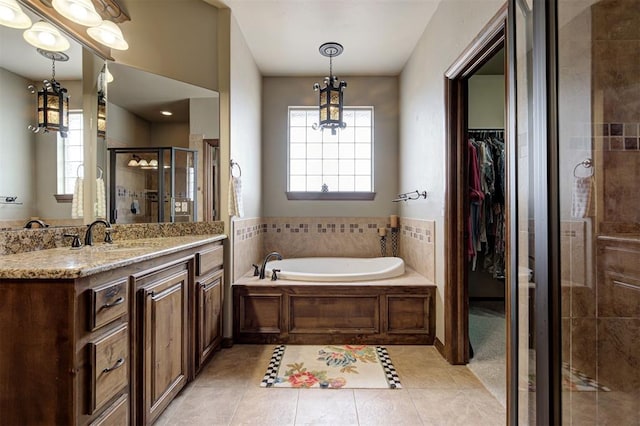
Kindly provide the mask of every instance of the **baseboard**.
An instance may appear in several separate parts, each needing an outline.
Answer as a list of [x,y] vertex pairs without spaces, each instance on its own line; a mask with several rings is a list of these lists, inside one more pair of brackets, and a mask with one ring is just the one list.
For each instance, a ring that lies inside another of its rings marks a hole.
[[231,348],[234,344],[233,338],[228,337],[221,339],[221,348]]
[[447,358],[445,352],[445,348],[444,344],[440,341],[438,337],[437,336],[435,337],[434,346],[438,351],[442,357],[446,360]]

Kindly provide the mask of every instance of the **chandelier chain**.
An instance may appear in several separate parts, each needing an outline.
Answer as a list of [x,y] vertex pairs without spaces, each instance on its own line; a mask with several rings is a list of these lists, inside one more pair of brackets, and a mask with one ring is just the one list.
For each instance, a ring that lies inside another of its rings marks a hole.
[[52,80],[55,80],[55,59],[52,59]]

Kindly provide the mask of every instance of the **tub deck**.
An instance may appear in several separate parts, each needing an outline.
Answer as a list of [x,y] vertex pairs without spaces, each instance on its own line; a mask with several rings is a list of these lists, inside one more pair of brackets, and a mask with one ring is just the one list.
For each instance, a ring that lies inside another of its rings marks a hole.
[[436,286],[407,267],[405,274],[399,277],[381,280],[337,283],[333,282],[318,283],[303,281],[279,280],[275,282],[268,279],[261,280],[249,273],[233,284],[234,341],[238,343],[339,344],[433,344],[435,333],[435,296]]

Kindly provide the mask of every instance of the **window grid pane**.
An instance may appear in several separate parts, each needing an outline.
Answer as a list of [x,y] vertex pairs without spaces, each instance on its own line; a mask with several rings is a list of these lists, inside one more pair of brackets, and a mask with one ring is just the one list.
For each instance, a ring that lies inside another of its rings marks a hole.
[[319,121],[319,113],[317,108],[289,108],[289,191],[320,192],[326,183],[329,191],[355,192],[373,192],[372,171],[373,107],[364,108],[345,108],[343,118],[347,126],[337,131],[334,136],[331,131],[314,130],[312,126]]
[[83,155],[83,116],[82,111],[69,111],[69,130],[66,138],[62,138],[58,132],[58,143],[61,148],[58,152],[63,156],[62,161],[59,161],[58,178],[59,185],[61,182],[63,186],[58,188],[58,192],[64,194],[72,194],[74,190],[76,178],[83,175],[82,165],[84,160]]

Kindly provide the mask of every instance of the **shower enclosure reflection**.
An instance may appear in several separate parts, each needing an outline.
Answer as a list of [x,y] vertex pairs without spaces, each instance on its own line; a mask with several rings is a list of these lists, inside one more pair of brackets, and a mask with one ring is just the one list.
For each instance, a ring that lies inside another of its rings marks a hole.
[[197,151],[176,147],[134,148],[108,148],[110,162],[109,215],[110,223],[192,222],[197,220]]

